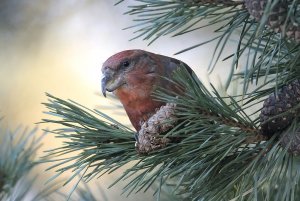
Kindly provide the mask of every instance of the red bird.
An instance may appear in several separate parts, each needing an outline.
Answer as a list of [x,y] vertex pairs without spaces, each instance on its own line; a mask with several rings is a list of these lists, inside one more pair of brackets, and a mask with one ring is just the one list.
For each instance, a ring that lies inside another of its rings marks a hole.
[[176,59],[161,55],[137,49],[138,50],[126,50],[118,53],[108,58],[104,63],[102,68],[102,72],[104,76],[102,80],[102,92],[105,97],[106,95],[106,91],[112,92],[116,95],[123,105],[130,120],[135,129],[139,131],[141,127],[141,123],[146,121],[155,113],[156,109],[165,104],[164,103],[156,100],[154,100],[153,93],[157,87],[162,87],[168,90],[177,90],[174,84],[166,79],[165,78],[172,80],[172,72],[176,69],[184,66],[192,74],[192,69],[184,63]]

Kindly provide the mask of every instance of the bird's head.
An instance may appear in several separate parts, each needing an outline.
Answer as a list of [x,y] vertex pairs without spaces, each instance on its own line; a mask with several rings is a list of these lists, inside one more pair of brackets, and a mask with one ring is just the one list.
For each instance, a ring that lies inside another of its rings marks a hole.
[[108,58],[104,63],[102,67],[103,78],[101,82],[102,84],[102,92],[105,97],[106,95],[106,91],[113,92],[113,91],[122,89],[125,90],[136,90],[140,87],[143,86],[144,82],[149,82],[155,80],[157,71],[155,59],[151,57],[151,53],[141,50],[125,50],[114,55]]
[[177,59],[141,50],[125,50],[110,57],[105,61],[102,67],[103,78],[102,79],[102,92],[105,97],[106,95],[106,91],[112,92],[116,95],[123,105],[126,111],[128,116],[136,130],[139,131],[141,127],[141,122],[145,122],[149,117],[154,114],[157,108],[161,107],[164,103],[158,100],[153,97],[153,92],[155,92],[156,88],[163,88],[169,92],[180,92],[184,91],[169,80],[173,79],[173,74],[174,70],[184,66],[188,71],[192,72],[192,70],[185,64]]

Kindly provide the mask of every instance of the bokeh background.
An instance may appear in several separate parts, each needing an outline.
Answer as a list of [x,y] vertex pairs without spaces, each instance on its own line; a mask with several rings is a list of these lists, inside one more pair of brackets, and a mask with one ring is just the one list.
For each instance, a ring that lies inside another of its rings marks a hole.
[[[128,0],[114,7],[115,0],[42,0],[0,0],[0,6],[0,116],[4,117],[1,123],[2,127],[13,129],[21,125],[33,128],[43,118],[48,117],[42,112],[46,110],[41,103],[48,101],[44,93],[47,92],[61,98],[73,100],[90,108],[103,108],[104,112],[120,121],[130,125],[128,120],[123,110],[115,108],[109,110],[104,108],[109,105],[115,105],[116,101],[109,98],[103,98],[100,94],[101,65],[107,58],[113,54],[126,49],[141,49],[177,58],[191,66],[202,81],[208,85],[209,81],[217,86],[227,78],[227,70],[228,62],[218,63],[218,69],[208,76],[206,71],[213,51],[214,43],[174,56],[173,54],[183,49],[212,38],[213,27],[193,32],[182,36],[174,37],[167,36],[148,46],[149,41],[145,41],[140,38],[132,41],[128,41],[134,37],[134,29],[121,30],[133,24],[134,16],[122,15],[128,10],[127,6],[136,2]],[[145,195],[139,194],[128,197],[121,196],[122,183],[110,189],[106,189],[122,171],[91,181],[91,187],[96,182],[103,190],[109,200],[142,200],[153,200],[151,191]],[[61,141],[48,134],[44,141],[40,152],[42,156],[42,151],[59,146]],[[43,172],[47,165],[43,164],[37,171],[40,176],[37,187],[42,185],[51,176],[51,172]],[[53,125],[38,125],[40,131]],[[68,191],[73,185],[68,185],[64,191]]]

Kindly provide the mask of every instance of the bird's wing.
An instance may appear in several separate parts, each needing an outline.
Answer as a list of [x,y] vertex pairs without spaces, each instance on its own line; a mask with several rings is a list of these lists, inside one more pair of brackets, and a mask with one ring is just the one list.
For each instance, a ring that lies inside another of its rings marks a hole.
[[185,67],[188,72],[192,75],[193,74],[193,70],[185,63],[181,61],[174,58],[170,58],[170,64],[172,65],[176,65],[176,68],[179,66],[183,67],[181,66]]

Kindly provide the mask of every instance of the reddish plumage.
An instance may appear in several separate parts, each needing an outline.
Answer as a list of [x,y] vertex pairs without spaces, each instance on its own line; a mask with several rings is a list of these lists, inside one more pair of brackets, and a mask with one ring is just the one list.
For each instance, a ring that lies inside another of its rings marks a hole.
[[180,61],[172,58],[140,50],[125,50],[108,58],[103,65],[102,70],[104,77],[102,81],[102,89],[105,96],[105,90],[112,91],[117,96],[123,105],[130,120],[135,129],[139,131],[141,126],[141,122],[147,121],[149,117],[154,114],[156,109],[163,105],[165,103],[155,101],[152,95],[155,89],[159,86],[171,90],[175,90],[174,84],[173,84],[162,77],[166,77],[172,79],[172,73],[177,67],[185,66],[190,72],[192,71],[187,65]]

